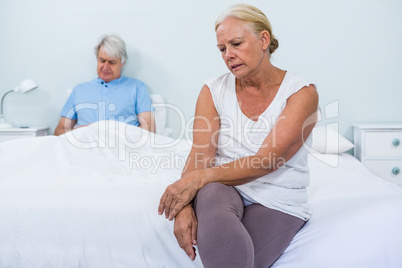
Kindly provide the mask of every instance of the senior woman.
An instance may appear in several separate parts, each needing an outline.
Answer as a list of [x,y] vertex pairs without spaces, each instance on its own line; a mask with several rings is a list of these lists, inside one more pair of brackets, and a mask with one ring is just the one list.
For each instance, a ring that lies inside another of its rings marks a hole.
[[121,74],[127,59],[126,47],[125,43],[119,36],[113,35],[103,35],[95,48],[95,52],[97,60],[97,70],[98,78],[88,82],[77,85],[73,90],[61,112],[61,118],[58,125],[55,130],[55,135],[60,135],[75,128],[87,125],[100,120],[111,120],[120,121],[140,127],[155,133],[155,129],[151,104],[151,99],[146,85],[140,80],[123,76]]
[[270,56],[278,46],[278,42],[272,33],[271,25],[265,15],[258,9],[252,6],[241,4],[231,7],[218,18],[215,25],[218,48],[230,72],[206,83],[201,90],[197,102],[192,149],[187,160],[187,166],[179,180],[167,187],[160,201],[158,212],[171,220],[175,218],[175,235],[180,245],[192,260],[196,257],[193,245],[197,244],[203,265],[207,267],[269,267],[283,252],[310,216],[306,187],[309,183],[309,169],[307,163],[307,152],[303,145],[315,125],[318,100],[318,94],[315,87],[300,76],[273,66],[270,61]]

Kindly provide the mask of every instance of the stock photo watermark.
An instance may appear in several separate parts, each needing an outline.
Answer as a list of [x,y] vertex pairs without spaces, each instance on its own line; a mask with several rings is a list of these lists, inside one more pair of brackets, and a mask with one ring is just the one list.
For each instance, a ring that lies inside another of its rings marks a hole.
[[[281,120],[288,120],[285,116],[274,117],[270,118],[260,117],[257,124],[253,121],[235,121],[231,117],[223,116],[214,119],[220,121],[220,129],[213,130],[210,119],[199,116],[193,116],[187,120],[182,110],[177,106],[170,104],[156,104],[155,109],[162,107],[172,113],[177,114],[180,121],[179,137],[175,138],[162,138],[147,131],[135,130],[134,126],[129,124],[138,120],[136,116],[127,117],[113,116],[107,113],[115,111],[115,106],[101,102],[98,104],[81,104],[77,109],[86,109],[97,110],[99,118],[106,120],[98,121],[93,136],[84,135],[78,131],[70,131],[65,134],[68,141],[76,147],[85,149],[96,148],[111,148],[117,151],[118,159],[123,161],[129,159],[130,167],[141,167],[145,169],[154,169],[158,166],[162,168],[167,167],[184,166],[185,158],[172,154],[166,158],[152,159],[153,156],[142,156],[137,150],[146,146],[153,149],[170,149],[175,150],[175,146],[184,141],[187,145],[202,149],[212,145],[218,149],[228,148],[232,150],[246,146],[255,150],[262,148],[262,144],[266,147],[276,147],[278,138],[276,126]],[[335,101],[326,105],[315,114],[306,120],[303,126],[302,137],[304,130],[312,124],[318,124],[324,120],[336,120],[339,116],[339,101]],[[194,144],[192,140],[193,134],[209,132],[210,139],[201,143]],[[303,148],[313,155],[323,153],[313,148],[307,137],[303,137]],[[325,147],[330,141],[333,146],[338,146],[339,140],[335,137],[330,137],[328,130],[324,139]],[[334,122],[325,124],[327,128],[338,130],[339,122]],[[271,139],[264,143],[267,133],[271,133]],[[334,166],[338,165],[338,160],[333,160],[329,165]],[[194,124],[202,125],[202,128],[193,128]],[[253,166],[252,162],[243,165]],[[263,161],[268,162],[270,156]]]

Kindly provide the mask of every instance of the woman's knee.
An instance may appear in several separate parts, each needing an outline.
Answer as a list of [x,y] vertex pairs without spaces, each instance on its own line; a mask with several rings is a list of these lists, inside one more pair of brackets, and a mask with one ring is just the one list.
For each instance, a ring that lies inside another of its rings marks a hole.
[[220,183],[210,183],[200,189],[196,196],[194,205],[195,205],[196,212],[205,209],[209,211],[222,210],[227,208],[236,210],[243,211],[243,204],[242,199],[238,192],[232,186],[228,186]]
[[225,185],[220,183],[210,183],[201,188],[197,194],[197,198],[202,200],[219,201],[220,197],[224,197],[222,196],[226,191],[230,191],[228,186]]

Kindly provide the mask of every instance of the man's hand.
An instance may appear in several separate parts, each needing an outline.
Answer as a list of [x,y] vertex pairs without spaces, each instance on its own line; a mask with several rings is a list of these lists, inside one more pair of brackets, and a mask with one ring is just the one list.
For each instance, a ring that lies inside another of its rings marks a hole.
[[180,246],[186,253],[193,262],[196,256],[195,248],[192,246],[197,244],[197,220],[193,209],[191,205],[187,205],[179,212],[175,218],[174,225],[174,234]]

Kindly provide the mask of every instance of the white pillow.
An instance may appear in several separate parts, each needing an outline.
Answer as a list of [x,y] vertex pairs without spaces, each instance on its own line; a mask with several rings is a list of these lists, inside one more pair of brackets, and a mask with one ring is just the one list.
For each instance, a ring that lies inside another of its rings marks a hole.
[[318,152],[324,154],[340,154],[345,152],[353,148],[355,146],[351,142],[341,135],[329,125],[319,125],[314,128],[312,132],[312,137],[313,139],[311,148],[308,150],[311,152]]

